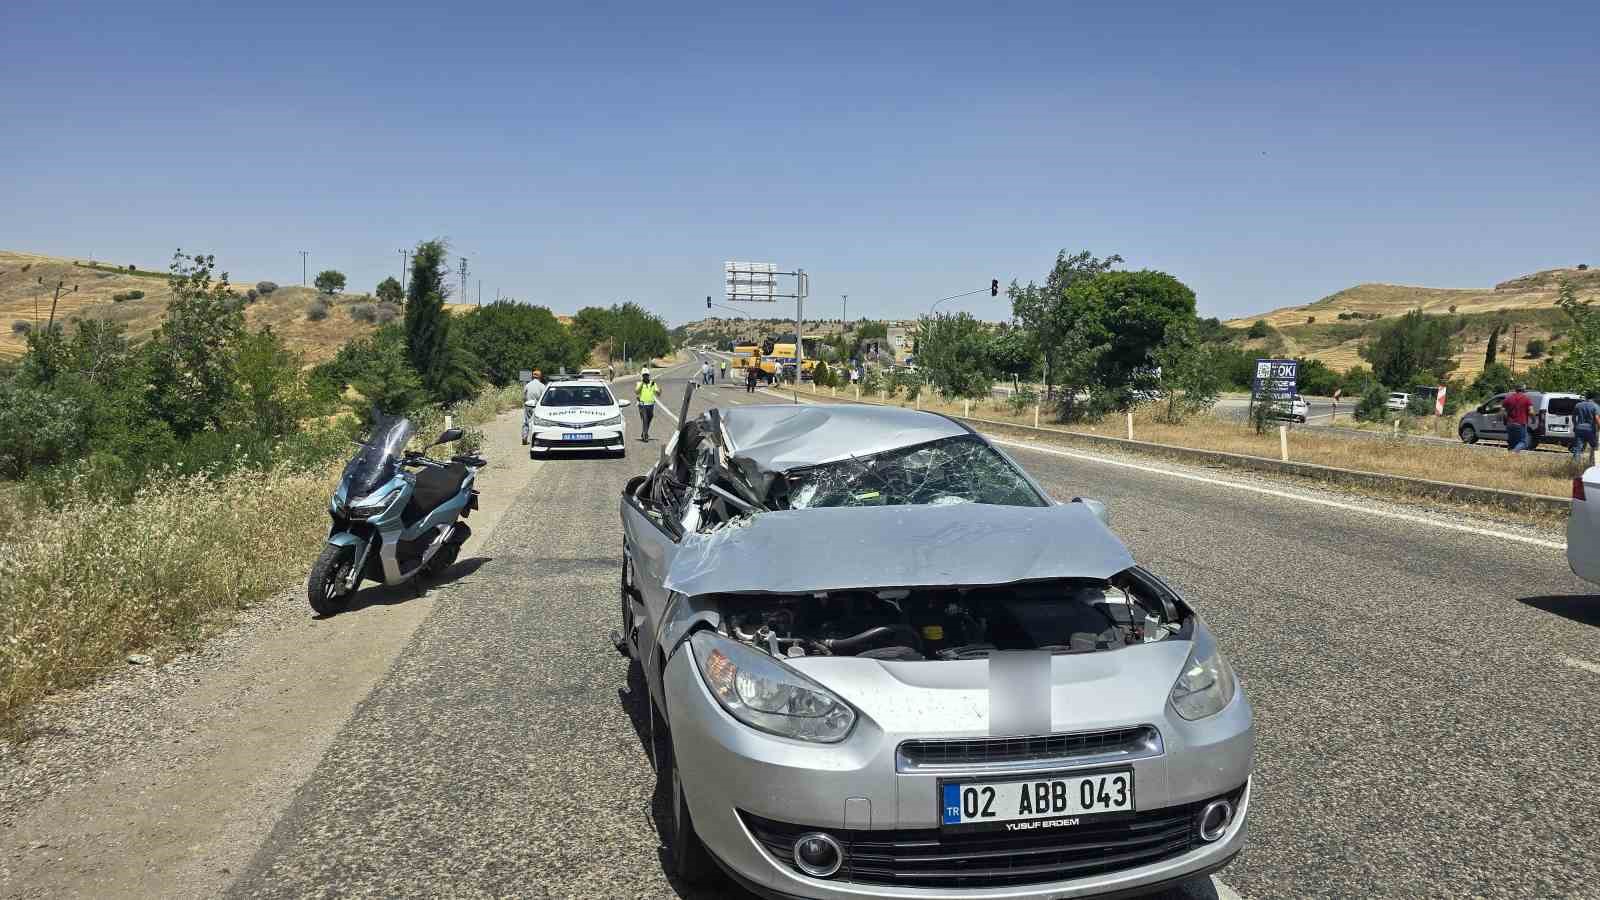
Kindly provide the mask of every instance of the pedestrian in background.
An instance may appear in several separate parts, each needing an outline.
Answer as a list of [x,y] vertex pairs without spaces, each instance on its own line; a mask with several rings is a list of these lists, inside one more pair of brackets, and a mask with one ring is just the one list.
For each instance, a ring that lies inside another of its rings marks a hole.
[[720,376],[719,381],[726,381],[727,379],[728,362],[724,359],[720,364]]
[[541,370],[534,369],[530,380],[524,387],[524,416],[521,433],[521,444],[526,445],[530,444],[531,434],[531,419],[534,409],[542,398],[546,389]]
[[1526,393],[1526,386],[1518,384],[1511,394],[1506,397],[1502,404],[1509,451],[1515,453],[1531,447],[1529,426],[1532,402]]
[[746,367],[746,389],[747,393],[754,394],[757,382],[757,369],[752,365]]
[[641,424],[641,435],[640,440],[645,442],[649,441],[649,430],[653,418],[654,408],[659,392],[659,385],[652,380],[649,370],[645,368],[641,373],[641,379],[636,385],[636,395]]
[[1581,463],[1583,450],[1587,446],[1590,453],[1590,465],[1594,464],[1596,448],[1600,446],[1600,439],[1597,439],[1597,431],[1600,427],[1600,405],[1596,402],[1600,397],[1600,391],[1591,391],[1589,395],[1575,406],[1573,414],[1574,426],[1574,434],[1570,448],[1574,463]]

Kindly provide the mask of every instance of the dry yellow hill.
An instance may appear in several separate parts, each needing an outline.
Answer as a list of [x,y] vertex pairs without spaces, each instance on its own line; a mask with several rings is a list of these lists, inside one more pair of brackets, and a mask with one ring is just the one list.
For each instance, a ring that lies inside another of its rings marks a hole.
[[[1468,316],[1471,324],[1463,330],[1456,376],[1470,378],[1481,372],[1489,333],[1496,321],[1515,326],[1519,358],[1528,338],[1559,339],[1564,318],[1554,310],[1560,280],[1567,279],[1577,290],[1580,298],[1600,301],[1600,269],[1557,268],[1538,272],[1482,289],[1448,289],[1378,283],[1357,285],[1310,303],[1228,321],[1226,325],[1243,329],[1262,319],[1279,331],[1279,337],[1247,344],[1262,350],[1317,359],[1340,371],[1362,363],[1357,351],[1381,323],[1417,308],[1428,314]],[[1533,361],[1518,358],[1519,369]],[[1381,318],[1350,318],[1350,313]],[[1512,339],[1509,330],[1502,342]]]
[[[54,316],[70,328],[74,319],[95,319],[121,322],[132,339],[144,338],[160,326],[170,296],[165,273],[116,271],[110,266],[22,252],[0,251],[0,360],[18,358],[26,348],[23,328],[46,323],[56,282],[66,282]],[[306,287],[283,287],[247,306],[246,317],[251,329],[270,327],[310,364],[331,358],[346,341],[372,332],[376,325],[351,318],[350,307],[372,299],[363,295],[340,295],[330,298]],[[332,306],[326,318],[315,322],[306,316],[309,307],[319,296]],[[143,298],[114,301],[113,295],[143,290]],[[241,293],[256,283],[239,281],[232,286]]]

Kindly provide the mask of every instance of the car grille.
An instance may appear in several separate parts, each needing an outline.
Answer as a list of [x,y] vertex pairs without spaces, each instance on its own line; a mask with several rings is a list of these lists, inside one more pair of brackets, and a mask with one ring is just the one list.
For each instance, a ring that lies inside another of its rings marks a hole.
[[535,446],[570,449],[589,449],[613,447],[621,442],[620,437],[611,436],[603,439],[569,440],[535,438]]
[[1152,726],[1146,726],[1082,733],[996,738],[981,738],[905,741],[898,747],[897,768],[902,771],[946,767],[976,768],[1056,761],[1076,761],[1082,758],[1110,759],[1133,758],[1160,754],[1162,747],[1159,732]]
[[[820,829],[777,822],[740,811],[744,824],[774,858],[796,872],[792,851],[794,840],[804,833],[822,830],[833,836],[847,852],[844,866],[829,880],[902,887],[969,888],[1040,884],[1095,876],[1145,866],[1178,856],[1206,843],[1198,836],[1198,814],[1208,800],[1144,811],[1074,827],[1016,834],[1002,831],[945,833],[939,829],[865,830]],[[1225,796],[1237,803],[1243,788]]]

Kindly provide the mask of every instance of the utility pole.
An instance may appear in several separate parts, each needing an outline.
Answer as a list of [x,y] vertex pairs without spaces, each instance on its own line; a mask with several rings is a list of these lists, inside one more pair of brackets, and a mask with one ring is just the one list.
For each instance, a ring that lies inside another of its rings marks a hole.
[[[46,330],[47,335],[53,331],[53,323],[59,298],[62,294],[62,289],[64,285],[64,281],[59,281],[55,288]],[[80,287],[75,284],[73,288],[69,293],[76,293]]]
[[481,307],[482,303],[482,283],[480,278],[477,283],[477,305]]
[[1513,374],[1516,372],[1517,358],[1517,342],[1520,326],[1514,324],[1512,338],[1510,355],[1511,359],[1511,370]]
[[461,302],[465,302],[468,270],[468,261],[466,257],[461,257],[459,265],[460,289]]
[[309,251],[305,250],[300,250],[299,252],[302,257],[302,287],[306,286],[306,279],[307,259]]
[[402,292],[404,293],[406,286],[407,271],[409,264],[409,251],[403,249],[396,251],[401,255],[402,261],[401,276],[402,274],[401,282]]
[[843,319],[842,326],[842,331],[848,331],[849,322],[848,317],[848,294],[841,294],[842,304],[842,315]]
[[797,268],[796,315],[796,338],[795,342],[796,358],[795,385],[799,383],[804,361],[803,332],[803,302],[808,293],[808,278],[803,269]]

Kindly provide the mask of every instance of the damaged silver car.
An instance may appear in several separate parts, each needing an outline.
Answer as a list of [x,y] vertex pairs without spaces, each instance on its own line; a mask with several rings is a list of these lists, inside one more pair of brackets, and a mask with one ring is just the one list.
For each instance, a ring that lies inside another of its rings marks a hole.
[[959,423],[928,413],[876,407],[752,405],[688,416],[651,471],[628,482],[621,505],[625,539],[617,649],[634,660],[647,688],[659,775],[670,780],[669,857],[675,876],[691,882],[722,872],[765,897],[1054,898],[1150,892],[1220,869],[1242,849],[1255,744],[1251,708],[1204,622],[1174,589],[1136,565],[1094,502],[1057,503],[1004,453]]

